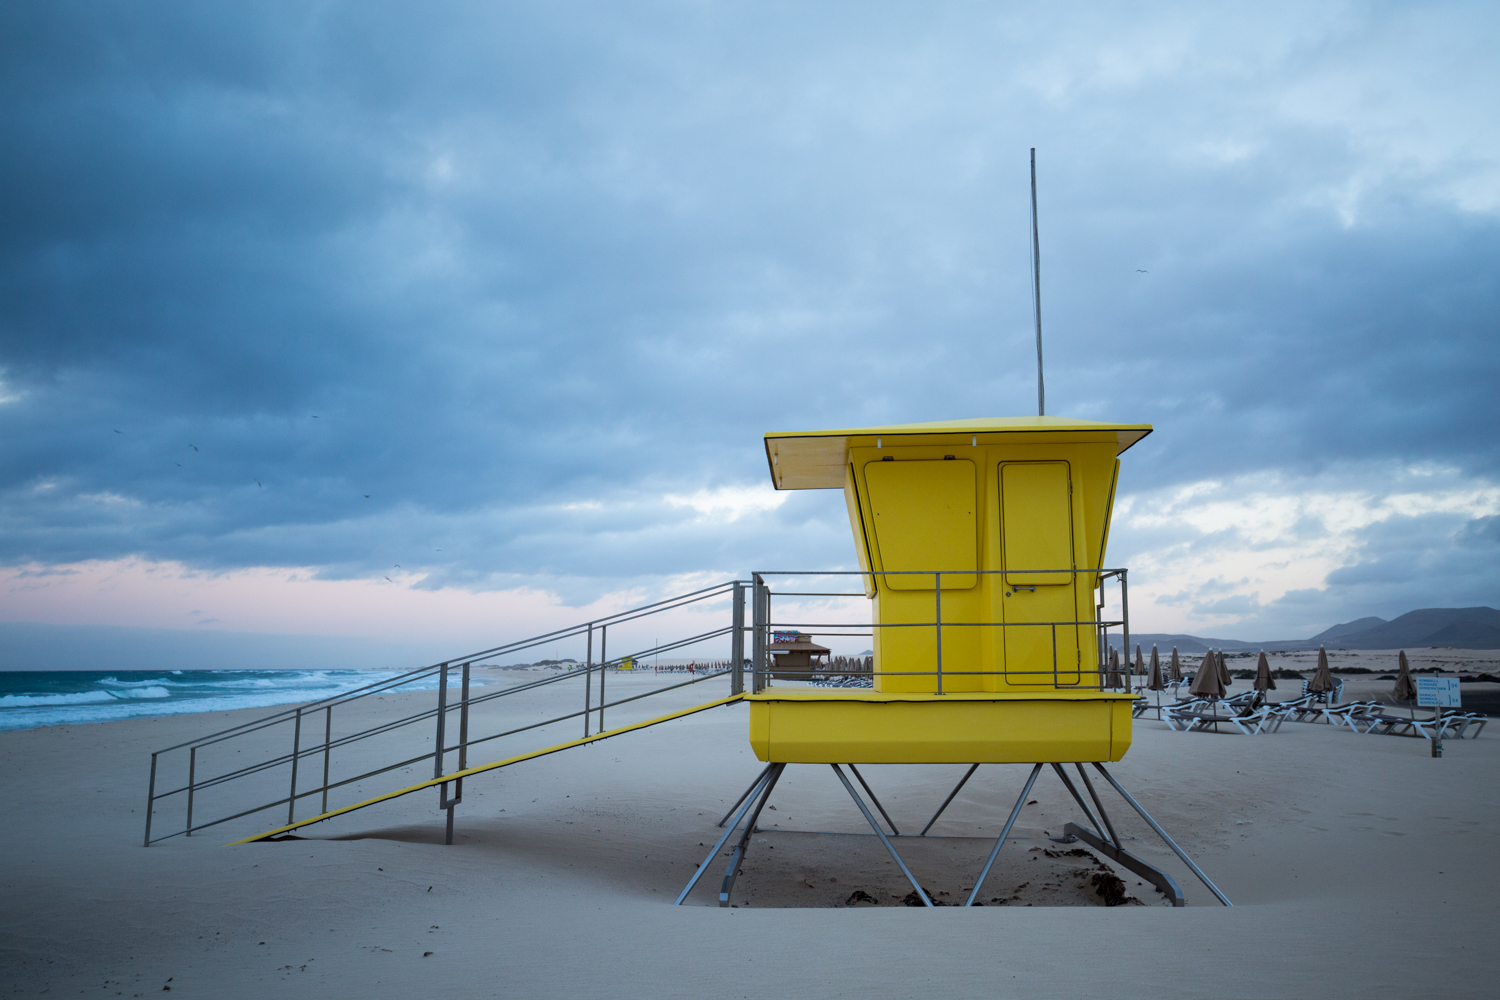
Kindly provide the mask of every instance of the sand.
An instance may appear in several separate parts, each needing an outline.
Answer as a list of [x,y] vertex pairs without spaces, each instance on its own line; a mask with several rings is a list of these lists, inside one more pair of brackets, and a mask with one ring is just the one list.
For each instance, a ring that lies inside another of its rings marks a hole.
[[[435,792],[420,793],[303,830],[310,839],[227,847],[224,842],[274,825],[268,814],[142,849],[142,814],[149,750],[264,714],[264,710],[53,728],[0,735],[4,787],[0,986],[18,994],[243,997],[483,996],[1071,997],[1101,989],[1115,996],[1493,996],[1492,942],[1498,915],[1500,730],[1447,745],[1444,759],[1430,759],[1426,742],[1301,723],[1264,737],[1173,733],[1155,721],[1137,721],[1134,747],[1113,770],[1237,904],[1226,910],[1122,806],[1111,811],[1135,850],[1175,875],[1191,905],[1175,910],[1126,871],[1126,887],[1141,905],[1102,906],[1086,876],[1099,867],[1046,839],[1075,815],[1058,781],[1045,773],[984,890],[985,909],[917,909],[899,905],[906,887],[826,766],[790,766],[746,858],[731,910],[714,906],[721,861],[682,908],[669,905],[718,833],[713,824],[761,768],[745,742],[746,708],[735,705],[472,779],[457,814],[457,844],[445,847]],[[946,839],[898,842],[908,863],[945,903],[969,888],[1025,775],[1023,766],[983,766],[934,830]],[[873,766],[862,769],[903,832],[917,831],[964,768]],[[572,703],[577,690],[561,684],[535,695],[499,700],[475,726],[525,721]],[[475,755],[481,761],[578,735],[577,722],[520,734]],[[349,725],[431,703],[431,692],[371,702]],[[654,699],[611,713],[612,726],[671,707]],[[720,692],[717,681],[660,697],[682,706]],[[610,678],[612,697],[652,683],[651,678]],[[881,904],[842,905],[857,890]]]

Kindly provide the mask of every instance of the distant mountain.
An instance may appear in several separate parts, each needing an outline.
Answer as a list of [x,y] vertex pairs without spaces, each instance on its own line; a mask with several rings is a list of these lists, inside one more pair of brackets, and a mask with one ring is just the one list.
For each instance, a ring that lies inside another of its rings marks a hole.
[[1487,607],[1457,609],[1447,608],[1422,609],[1410,612],[1388,622],[1340,636],[1337,645],[1350,649],[1389,649],[1411,647],[1447,646],[1474,649],[1500,649],[1500,611]]
[[[1135,646],[1139,645],[1147,656],[1152,645],[1157,646],[1160,653],[1168,654],[1171,648],[1176,647],[1181,655],[1203,655],[1211,648],[1229,653],[1238,652],[1253,652],[1264,650],[1269,652],[1299,650],[1318,647],[1316,642],[1309,645],[1310,640],[1292,640],[1265,642],[1249,642],[1228,639],[1201,637],[1183,634],[1131,633],[1130,640],[1132,655]],[[1118,649],[1122,638],[1117,632],[1110,635],[1111,646]]]
[[1308,642],[1325,644],[1330,643],[1356,633],[1374,628],[1388,623],[1383,619],[1374,616],[1357,619],[1351,622],[1336,625],[1312,637]]
[[[1202,655],[1211,648],[1231,653],[1264,650],[1268,652],[1310,650],[1323,646],[1348,649],[1411,649],[1437,646],[1477,650],[1500,649],[1500,611],[1488,607],[1423,609],[1407,613],[1389,621],[1376,617],[1367,617],[1334,626],[1308,639],[1257,642],[1201,637],[1185,634],[1131,633],[1130,640],[1132,650],[1138,644],[1147,654],[1153,644],[1165,655],[1174,645],[1181,655]],[[1121,635],[1111,634],[1111,646],[1120,649]]]

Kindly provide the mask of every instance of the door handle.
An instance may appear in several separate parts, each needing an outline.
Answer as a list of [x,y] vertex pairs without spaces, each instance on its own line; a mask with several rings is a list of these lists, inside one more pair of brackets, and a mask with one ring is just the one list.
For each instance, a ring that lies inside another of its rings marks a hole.
[[1026,590],[1031,592],[1034,594],[1036,590],[1036,586],[1032,585],[1019,585],[1011,587],[1011,591],[1007,592],[1007,596],[1011,596],[1015,592]]

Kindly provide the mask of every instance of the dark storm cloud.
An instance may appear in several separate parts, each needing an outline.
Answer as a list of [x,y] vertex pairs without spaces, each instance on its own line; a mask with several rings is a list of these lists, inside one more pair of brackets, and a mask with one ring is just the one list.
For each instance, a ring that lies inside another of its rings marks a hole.
[[[311,565],[337,576],[422,567],[439,583],[645,576],[782,561],[824,564],[850,558],[838,499],[810,494],[734,522],[701,518],[663,496],[763,482],[762,430],[1029,412],[1034,405],[1026,231],[1026,147],[1040,146],[1050,413],[1156,422],[1160,431],[1130,455],[1124,488],[1364,461],[1443,462],[1476,477],[1495,474],[1499,227],[1494,158],[1458,137],[1487,118],[1485,89],[1447,86],[1480,68],[1494,13],[1478,6],[1427,18],[1437,36],[1400,53],[1411,10],[1265,9],[1254,15],[1168,6],[1062,15],[1048,9],[697,6],[240,4],[234,5],[10,4],[0,14],[0,364],[9,401],[0,405],[0,561],[50,563],[138,554],[200,566]],[[1452,126],[1419,157],[1379,101],[1389,76],[1442,51],[1448,76],[1405,96]]]

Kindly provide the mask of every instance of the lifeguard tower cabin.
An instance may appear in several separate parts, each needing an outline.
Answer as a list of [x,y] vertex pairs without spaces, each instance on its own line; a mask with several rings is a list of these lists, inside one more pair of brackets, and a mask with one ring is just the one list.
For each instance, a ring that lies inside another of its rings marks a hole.
[[760,759],[775,762],[1066,762],[1120,760],[1131,743],[1131,694],[1104,689],[1100,669],[1100,589],[1120,454],[1150,433],[1152,427],[1047,417],[970,420],[764,435],[768,465],[776,489],[843,489],[866,595],[873,603],[874,689],[764,687],[751,694],[751,742]]

